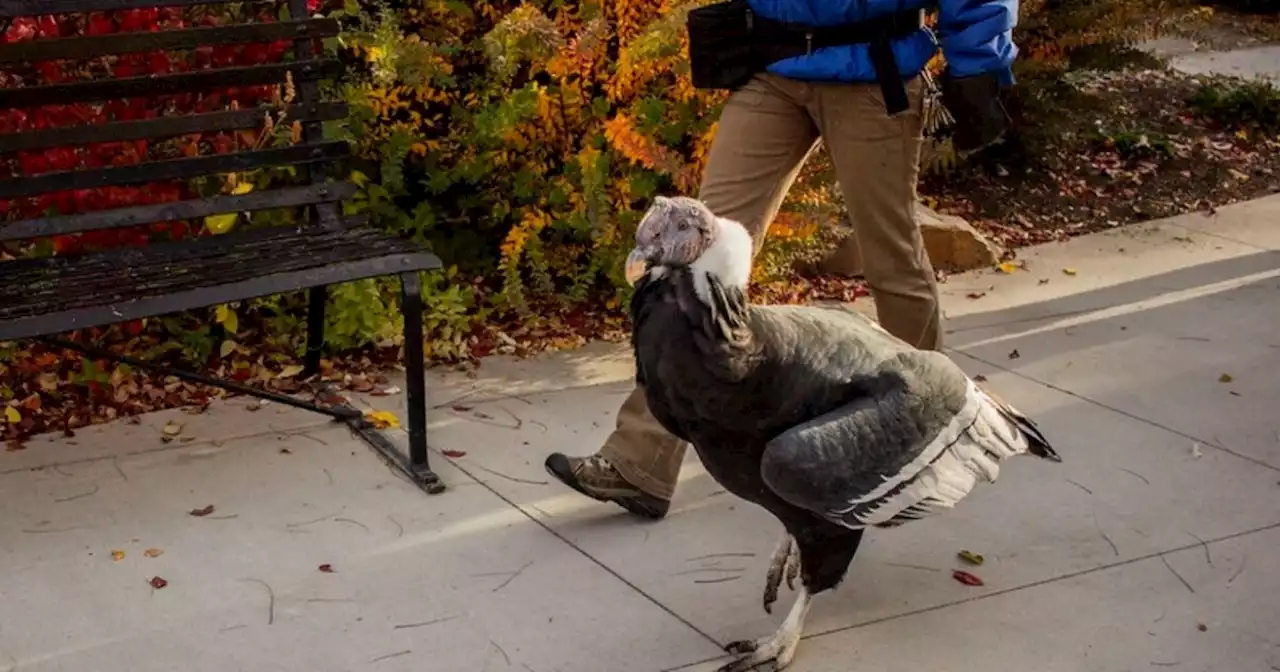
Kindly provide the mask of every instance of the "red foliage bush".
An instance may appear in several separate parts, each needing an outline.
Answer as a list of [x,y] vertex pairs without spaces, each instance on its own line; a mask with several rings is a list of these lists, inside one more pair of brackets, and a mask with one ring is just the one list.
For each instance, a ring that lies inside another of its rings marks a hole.
[[[48,61],[26,64],[0,72],[0,88],[61,84],[107,77],[140,77],[208,69],[281,62],[292,43],[282,41],[273,43],[204,47],[186,52],[133,53],[82,61]],[[158,117],[252,107],[279,99],[278,86],[253,86],[190,94],[170,95],[0,111],[0,133],[47,130],[73,126],[152,119]],[[114,142],[22,152],[0,157],[0,176],[31,176],[45,173],[137,164],[143,161],[251,149],[258,140],[257,130],[237,133],[209,133],[155,141]],[[278,20],[266,6],[255,16],[232,17],[214,8],[153,8],[84,15],[49,15],[14,19],[0,38],[0,43],[220,25],[235,22],[266,22]],[[177,201],[196,196],[189,182],[172,182],[63,192],[0,203],[5,219],[23,219]],[[173,240],[202,232],[184,222],[167,222],[154,225],[56,237],[51,246],[57,254],[122,245],[144,245],[157,236]]]

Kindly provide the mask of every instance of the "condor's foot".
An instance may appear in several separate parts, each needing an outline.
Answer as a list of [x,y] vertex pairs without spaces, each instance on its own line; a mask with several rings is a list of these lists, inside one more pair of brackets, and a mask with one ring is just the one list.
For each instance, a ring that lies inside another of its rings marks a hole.
[[794,590],[800,567],[798,547],[793,537],[785,533],[772,555],[766,578],[766,583],[763,594],[763,606],[766,613],[772,614],[772,606],[776,602],[780,586],[784,575],[789,589]]
[[777,671],[785,669],[793,661],[802,633],[804,621],[812,601],[808,591],[802,586],[799,591],[799,596],[780,628],[773,635],[757,640],[747,640],[730,643],[725,648],[729,653],[739,655],[737,659],[719,668],[718,672],[746,672],[750,670],[760,669]]

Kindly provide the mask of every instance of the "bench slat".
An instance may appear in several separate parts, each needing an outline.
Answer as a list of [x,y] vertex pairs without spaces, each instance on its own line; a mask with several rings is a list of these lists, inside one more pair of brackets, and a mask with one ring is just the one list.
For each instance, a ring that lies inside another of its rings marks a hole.
[[75,256],[0,262],[0,341],[74,330],[365,278],[440,268],[440,260],[413,242],[365,228],[268,227],[215,237]]
[[265,117],[269,112],[278,120],[281,109],[285,112],[284,123],[337,120],[345,118],[349,112],[348,106],[340,101],[309,105],[294,105],[281,108],[267,106],[251,109],[216,112],[142,120],[54,128],[20,133],[0,134],[0,154],[14,152],[86,145],[101,143],[168,138],[197,133],[255,129],[263,126]]
[[257,211],[338,202],[354,196],[358,189],[348,181],[268,190],[241,195],[229,195],[142,206],[135,206],[86,213],[0,223],[0,242],[15,241],[166,222],[201,218],[224,213]]
[[[39,15],[139,9],[162,7],[180,7],[202,5],[233,4],[244,0],[0,0],[0,18],[9,18]],[[275,0],[265,0],[270,4],[277,4]],[[260,1],[256,4],[266,4]]]
[[134,165],[99,169],[60,172],[0,181],[0,199],[9,199],[55,192],[149,183],[244,171],[264,167],[308,164],[327,161],[347,156],[351,149],[346,141],[325,142],[243,152],[156,161]]
[[286,81],[286,74],[291,73],[295,82],[312,81],[334,77],[341,73],[341,63],[335,59],[312,59],[295,62],[203,70],[165,75],[154,75],[44,86],[0,89],[0,108],[19,108],[183,93],[233,87],[278,84]]
[[85,59],[109,55],[158,51],[187,50],[205,46],[219,46],[338,36],[340,27],[336,19],[313,19],[309,20],[217,26],[150,32],[143,31],[102,35],[26,41],[0,46],[0,64],[7,64],[65,59]]

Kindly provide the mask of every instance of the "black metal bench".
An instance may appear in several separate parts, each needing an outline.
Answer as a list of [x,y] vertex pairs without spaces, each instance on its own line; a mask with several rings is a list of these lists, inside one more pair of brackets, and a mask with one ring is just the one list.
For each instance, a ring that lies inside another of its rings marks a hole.
[[[290,42],[292,58],[282,62],[0,89],[0,110],[223,90],[231,86],[289,85],[297,94],[283,110],[285,120],[302,122],[298,142],[237,152],[150,160],[131,165],[12,176],[0,180],[0,201],[79,190],[183,180],[272,167],[294,166],[302,182],[267,190],[0,223],[0,245],[105,230],[285,208],[302,213],[303,225],[240,229],[221,235],[90,252],[0,261],[0,342],[35,338],[96,357],[112,359],[325,414],[348,425],[394,466],[431,494],[445,489],[429,466],[427,454],[421,272],[441,267],[440,260],[414,243],[369,228],[341,215],[340,204],[357,192],[353,183],[327,180],[323,168],[348,154],[347,143],[325,139],[321,122],[346,117],[346,104],[322,100],[318,83],[342,71],[337,60],[315,56],[313,40],[339,34],[336,20],[307,18],[307,0],[287,0],[292,20],[33,40],[0,45],[0,68],[30,67],[31,63],[61,59],[90,59],[132,53],[193,50],[199,47]],[[345,403],[320,403],[128,358],[55,336],[66,332],[288,292],[309,290],[305,375],[315,373],[320,366],[328,285],[397,274],[402,283],[408,410],[408,456],[398,449],[358,410]],[[263,106],[0,134],[0,159],[21,152],[121,141],[160,140],[207,132],[232,132],[259,129],[268,115],[282,112],[279,106]],[[0,0],[0,23],[24,16],[225,4],[232,0]]]

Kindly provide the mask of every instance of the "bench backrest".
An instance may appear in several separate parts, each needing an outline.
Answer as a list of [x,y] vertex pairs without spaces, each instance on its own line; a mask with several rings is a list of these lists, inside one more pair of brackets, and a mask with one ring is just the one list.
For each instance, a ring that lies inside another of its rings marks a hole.
[[[321,100],[318,83],[340,73],[340,62],[318,55],[318,39],[338,35],[337,20],[308,17],[308,0],[245,3],[240,7],[267,10],[278,21],[223,24],[199,17],[231,4],[231,0],[0,0],[0,26],[7,38],[0,51],[0,212],[0,243],[135,227],[183,223],[215,215],[307,206],[324,225],[338,221],[338,203],[356,190],[349,182],[324,183],[324,164],[348,155],[348,143],[324,139],[322,122],[346,117],[346,104]],[[195,179],[287,165],[295,168],[300,179],[269,190],[196,189]]]

